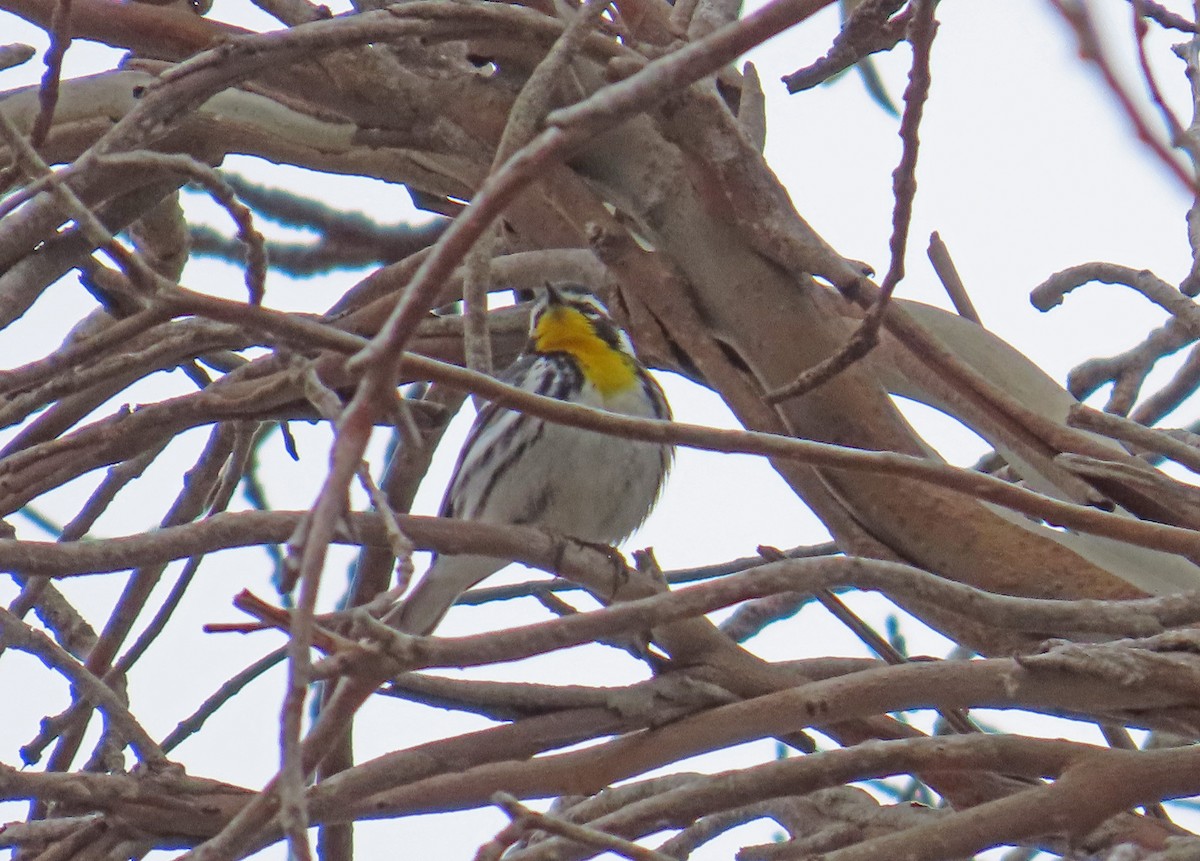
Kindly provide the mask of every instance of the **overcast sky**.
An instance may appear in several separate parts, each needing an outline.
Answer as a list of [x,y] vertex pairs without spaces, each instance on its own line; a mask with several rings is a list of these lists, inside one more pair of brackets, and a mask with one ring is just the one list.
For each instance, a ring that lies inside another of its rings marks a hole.
[[[1123,287],[1090,286],[1046,316],[1029,305],[1028,292],[1050,273],[1077,263],[1100,259],[1148,269],[1176,283],[1191,263],[1183,222],[1189,200],[1175,180],[1137,140],[1096,74],[1078,60],[1075,43],[1047,1],[1023,0],[989,3],[947,0],[937,10],[942,23],[933,50],[933,86],[924,121],[908,273],[897,295],[950,308],[924,255],[932,229],[946,240],[984,323],[1060,380],[1081,359],[1126,350],[1163,321],[1163,314]],[[840,252],[885,271],[891,218],[891,174],[899,154],[897,122],[872,103],[855,74],[813,91],[788,97],[778,78],[823,54],[837,26],[837,12],[829,10],[751,54],[768,89],[769,160],[807,220]],[[673,568],[749,555],[760,542],[784,547],[825,540],[824,529],[764,463],[756,458],[681,452],[664,500],[630,547],[653,545],[663,566]],[[175,652],[151,651],[131,681],[134,710],[160,738],[231,672],[280,644],[277,635],[206,637],[197,630],[204,621],[236,618],[228,600],[245,585],[270,596],[260,552],[224,553],[204,564],[205,589],[194,589],[176,624]],[[283,679],[277,674],[261,680],[178,751],[195,774],[259,786],[277,768],[276,721]],[[390,223],[414,217],[402,190],[364,181],[320,177],[232,157],[224,167],[260,181],[300,187],[328,202]],[[25,319],[0,335],[0,367],[11,367],[43,354],[78,316],[88,297],[69,281],[56,287]],[[504,821],[487,812],[458,819],[450,832],[445,821],[379,823],[358,832],[384,852],[437,839],[440,859],[465,858]],[[370,708],[359,726],[360,758],[479,723],[420,709],[389,701]],[[277,445],[266,450],[272,502],[280,508],[306,508],[324,474],[329,437],[321,430],[296,427],[303,459],[294,465]],[[769,658],[865,653],[857,641],[815,608],[759,637],[751,647]],[[0,723],[0,760],[14,764],[15,749],[35,734],[40,716],[62,709],[68,694],[61,688],[5,704]],[[321,311],[360,274],[344,273],[293,284],[273,275],[267,301],[284,308]],[[969,465],[986,449],[975,436],[952,420],[914,407],[912,418],[949,461]],[[716,397],[676,379],[664,379],[679,419],[728,426],[732,420]],[[1153,33],[1149,46],[1162,85],[1186,124],[1191,110],[1182,65],[1168,50],[1173,38]],[[195,289],[235,293],[241,276],[225,265],[201,260],[190,265],[182,281]],[[1111,49],[1129,69],[1132,42],[1128,3],[1105,0],[1103,17]],[[469,415],[463,414],[419,498],[417,512],[433,513]],[[121,584],[112,576],[68,583],[67,593],[102,619]],[[155,509],[155,475],[174,477],[202,445],[204,434],[190,434],[144,479],[148,513]],[[116,52],[77,42],[68,55],[69,75],[110,68]],[[85,478],[45,502],[46,513],[66,521],[99,479]],[[0,690],[12,690],[24,673],[43,682],[47,675],[31,662],[8,654],[0,664]],[[909,52],[902,48],[877,60],[895,99],[904,89]],[[134,504],[100,522],[100,534],[132,533],[149,525]],[[266,17],[231,0],[217,0],[214,16],[247,26],[269,27]],[[43,49],[39,31],[0,11],[0,42],[23,40]],[[452,633],[497,626],[495,614],[457,610],[443,630]],[[582,655],[543,662],[538,671],[549,681],[576,681]],[[26,85],[41,76],[40,59],[0,75],[0,90]],[[913,651],[945,654],[945,640],[911,629]],[[159,397],[168,381],[152,380],[121,396],[122,402]],[[188,205],[214,224],[225,225],[224,214],[194,195]],[[1097,740],[1095,730],[1058,723],[1044,731]],[[528,666],[490,669],[493,678],[529,678]],[[774,748],[765,741],[740,754],[755,761],[771,757]],[[884,602],[864,596],[853,603],[878,619]],[[629,665],[621,675],[589,677],[593,683],[618,682],[641,672]],[[0,804],[0,821],[25,816],[22,806]],[[727,857],[731,839],[713,845],[706,857]],[[1195,418],[1195,405],[1186,405],[1174,420],[1183,425]],[[729,753],[699,767],[730,767],[736,760]],[[0,601],[11,601],[13,586],[0,581]],[[44,537],[14,517],[22,536]],[[611,653],[590,666],[612,666]]]

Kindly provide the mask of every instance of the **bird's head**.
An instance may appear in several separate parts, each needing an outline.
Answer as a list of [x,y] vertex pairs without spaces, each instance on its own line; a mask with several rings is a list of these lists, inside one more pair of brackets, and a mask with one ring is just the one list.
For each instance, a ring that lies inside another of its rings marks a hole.
[[569,283],[547,284],[545,292],[537,301],[532,312],[529,349],[537,353],[567,353],[576,360],[590,381],[607,394],[634,384],[636,379],[637,360],[629,337],[614,321],[603,303],[580,285]]
[[605,305],[581,285],[570,283],[546,284],[545,293],[537,300],[532,313],[530,335],[533,349],[539,353],[562,351],[574,353],[580,350],[615,350],[632,359],[635,355],[629,337],[614,321]]

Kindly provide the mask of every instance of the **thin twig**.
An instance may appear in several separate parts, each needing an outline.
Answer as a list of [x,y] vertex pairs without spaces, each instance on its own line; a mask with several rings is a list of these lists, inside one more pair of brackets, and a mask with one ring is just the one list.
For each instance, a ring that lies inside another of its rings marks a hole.
[[1196,23],[1168,9],[1154,0],[1131,0],[1132,3],[1141,8],[1141,14],[1153,20],[1164,28],[1177,30],[1188,33],[1196,33]]
[[475,861],[498,861],[506,850],[528,833],[535,830],[547,832],[587,846],[606,850],[631,861],[679,861],[673,856],[666,855],[597,829],[576,824],[559,817],[534,811],[518,802],[516,798],[504,791],[493,795],[493,802],[510,817],[512,823],[475,854]]
[[1153,394],[1144,399],[1129,416],[1133,421],[1147,425],[1156,424],[1177,408],[1200,387],[1200,345],[1196,345],[1189,353],[1187,357],[1170,381]]
[[[573,583],[558,578],[550,581],[542,580],[528,581],[506,585],[476,587],[459,596],[456,606],[472,606],[527,597],[539,597],[544,594],[577,591],[581,588]],[[763,564],[762,555],[733,559],[726,562],[681,569],[675,569],[663,572],[665,582],[676,585],[701,581],[740,572]],[[805,558],[834,555],[840,552],[833,542],[797,547],[782,552],[782,558]]]
[[[182,601],[204,558],[201,554],[189,559],[157,611],[132,645],[114,665],[113,672],[124,676],[141,657],[162,631]],[[237,429],[238,436],[228,462],[228,466],[234,468],[240,478],[240,471],[246,460],[254,436],[243,427]],[[221,486],[214,488],[214,497],[208,507],[210,517],[226,509],[237,486],[237,479],[223,481]]]
[[1149,127],[1131,94],[1126,90],[1106,53],[1087,4],[1078,0],[1048,0],[1075,33],[1080,54],[1084,60],[1091,62],[1100,72],[1106,87],[1116,98],[1137,136],[1191,195],[1196,196],[1200,191],[1196,178],[1185,169],[1167,147]]
[[251,305],[261,305],[264,297],[267,271],[267,256],[262,234],[255,228],[251,211],[238,200],[236,191],[221,175],[208,166],[185,154],[139,152],[130,154],[114,154],[102,156],[99,160],[102,164],[124,165],[165,170],[182,175],[205,190],[213,200],[227,212],[235,225],[237,239],[243,244],[245,257],[245,279]]
[[1200,159],[1200,143],[1189,136],[1182,123],[1167,102],[1159,86],[1150,64],[1146,50],[1146,40],[1148,29],[1144,16],[1149,8],[1147,0],[1132,0],[1131,4],[1135,39],[1139,66],[1154,104],[1167,128],[1172,144],[1186,151],[1192,159],[1194,166]]
[[[1081,286],[1093,281],[1128,286],[1172,315],[1170,323],[1154,332],[1143,344],[1113,359],[1091,360],[1073,371],[1067,380],[1070,391],[1081,399],[1107,379],[1114,379],[1114,386],[1107,409],[1118,414],[1127,414],[1136,400],[1146,376],[1159,358],[1200,337],[1200,307],[1182,292],[1150,271],[1106,262],[1091,262],[1077,265],[1053,274],[1030,292],[1031,303],[1041,311],[1047,311],[1062,303],[1066,295]],[[1155,396],[1153,406],[1143,405],[1135,419],[1145,424],[1152,424],[1170,410],[1159,405],[1169,405],[1172,410],[1195,386],[1190,358],[1173,381]]]
[[1148,451],[1157,452],[1196,473],[1200,473],[1200,448],[1172,436],[1170,432],[1145,426],[1133,420],[1092,409],[1082,404],[1071,406],[1068,421],[1072,426],[1096,432],[1132,444]]
[[164,752],[136,720],[120,697],[101,679],[96,676],[45,634],[31,627],[3,608],[0,608],[0,624],[8,646],[29,653],[59,672],[81,693],[75,702],[85,702],[99,708],[127,739],[142,762],[155,767],[164,765],[167,761]]
[[168,753],[202,728],[204,724],[218,709],[243,690],[247,685],[284,660],[286,656],[286,647],[280,647],[259,659],[228,679],[190,715],[181,721],[176,726],[161,742],[161,748]]
[[1164,325],[1153,330],[1140,344],[1116,356],[1089,359],[1068,372],[1067,389],[1076,399],[1083,401],[1107,382],[1113,383],[1108,403],[1105,408],[1107,412],[1127,415],[1140,394],[1147,377],[1159,360],[1178,351],[1195,340],[1180,321],[1172,317]]
[[56,0],[49,30],[50,42],[45,59],[46,69],[42,79],[39,91],[39,111],[32,126],[29,141],[34,150],[40,148],[46,140],[52,125],[58,98],[63,59],[72,41],[71,30],[71,0]]
[[[493,353],[490,328],[487,320],[489,279],[488,274],[490,261],[495,254],[500,237],[496,227],[488,229],[463,260],[463,287],[464,355],[466,367],[483,374],[493,374]],[[476,409],[483,405],[476,403]]]
[[932,44],[937,28],[932,0],[914,0],[908,30],[908,38],[913,47],[913,57],[904,98],[905,107],[899,130],[902,146],[900,162],[893,172],[893,197],[892,233],[889,240],[890,262],[877,294],[862,321],[842,348],[816,365],[805,370],[792,382],[766,393],[765,399],[772,404],[800,396],[822,385],[868,354],[878,342],[878,333],[894,291],[904,276],[908,236],[916,187],[915,173],[919,148],[919,128],[931,81],[929,64]]
[[937,231],[933,231],[930,236],[927,256],[959,315],[982,326],[981,318],[973,304],[945,243]]

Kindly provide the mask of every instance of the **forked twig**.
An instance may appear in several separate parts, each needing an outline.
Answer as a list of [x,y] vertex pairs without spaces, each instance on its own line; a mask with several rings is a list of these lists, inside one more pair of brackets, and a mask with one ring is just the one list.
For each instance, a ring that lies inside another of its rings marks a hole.
[[931,81],[929,64],[932,44],[937,28],[934,12],[935,4],[929,0],[914,0],[908,28],[908,38],[913,47],[913,56],[908,85],[904,93],[904,108],[899,133],[902,143],[901,159],[893,173],[893,197],[892,231],[889,241],[890,261],[878,293],[863,319],[849,339],[836,353],[804,371],[792,382],[766,393],[765,399],[772,404],[802,395],[822,385],[868,354],[878,342],[878,332],[894,291],[904,276],[908,236],[916,187],[915,173],[919,146],[919,128]]

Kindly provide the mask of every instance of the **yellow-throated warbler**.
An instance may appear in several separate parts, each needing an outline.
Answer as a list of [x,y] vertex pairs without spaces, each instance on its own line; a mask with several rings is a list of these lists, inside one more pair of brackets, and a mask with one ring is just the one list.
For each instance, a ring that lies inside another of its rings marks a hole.
[[[528,524],[587,542],[610,544],[626,539],[644,520],[657,500],[673,454],[669,446],[640,442],[557,424],[491,404],[481,409],[463,446],[439,515],[500,524]],[[528,346],[500,378],[511,385],[549,397],[633,416],[666,419],[672,414],[661,388],[636,357],[627,334],[613,321],[604,305],[578,284],[549,285],[533,308]],[[412,634],[430,633],[461,593],[509,563],[503,559],[473,556],[439,556],[399,608],[398,628]]]

